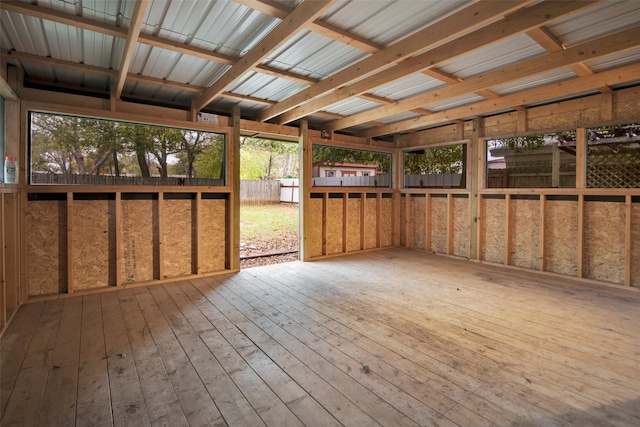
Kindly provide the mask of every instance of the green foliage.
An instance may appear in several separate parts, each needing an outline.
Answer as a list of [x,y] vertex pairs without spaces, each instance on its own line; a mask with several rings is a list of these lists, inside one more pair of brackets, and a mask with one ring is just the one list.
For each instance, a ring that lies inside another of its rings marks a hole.
[[243,138],[241,141],[240,158],[241,156],[240,169],[241,179],[246,180],[289,178],[298,176],[298,144],[274,140],[251,138]]
[[536,135],[522,136],[500,139],[495,140],[496,144],[496,147],[501,147],[509,149],[517,152],[527,150],[531,150],[539,148],[545,145],[545,135],[543,134]]
[[377,165],[377,171],[386,174],[390,173],[391,167],[391,155],[387,153],[331,147],[332,146],[314,145],[312,152],[312,161],[314,164],[319,163],[330,165],[345,163],[354,163],[372,165]]
[[430,174],[459,173],[462,171],[464,163],[464,145],[461,144],[457,145],[429,148],[422,150],[406,152],[404,158],[405,174]]

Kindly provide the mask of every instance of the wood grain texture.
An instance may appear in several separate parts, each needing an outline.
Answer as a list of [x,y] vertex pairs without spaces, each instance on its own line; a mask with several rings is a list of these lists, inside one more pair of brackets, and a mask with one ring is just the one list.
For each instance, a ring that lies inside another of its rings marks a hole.
[[[327,206],[326,229],[326,253],[327,255],[340,253],[343,252],[343,219],[344,211],[343,198],[329,198],[326,200]],[[346,192],[341,195],[346,196]]]
[[468,257],[469,237],[469,198],[459,198],[453,197],[453,211],[452,215],[453,219],[453,237],[452,254],[457,256]]
[[624,203],[604,202],[585,202],[585,223],[584,227],[585,249],[585,277],[608,282],[624,284],[625,255],[624,249],[625,239],[625,208]]
[[447,233],[448,211],[448,201],[446,197],[431,197],[431,250],[436,253],[447,254]]
[[199,273],[213,272],[224,270],[225,266],[226,248],[226,237],[225,233],[226,221],[226,200],[209,200],[205,199],[200,201],[201,217],[200,228],[198,232],[200,236],[198,249],[199,257]]
[[482,235],[483,246],[481,255],[481,259],[492,262],[500,263],[504,263],[505,230],[504,226],[505,222],[504,214],[505,210],[505,200],[501,199],[482,198],[482,223],[483,226],[481,231]]
[[163,232],[162,243],[163,257],[164,259],[163,270],[165,277],[173,277],[191,274],[193,271],[195,250],[194,239],[195,234],[193,217],[195,213],[194,206],[195,200],[166,199],[161,201],[163,207],[162,228]]
[[123,283],[151,280],[157,277],[158,254],[156,249],[159,241],[158,234],[158,222],[157,207],[158,199],[154,200],[122,200],[121,237],[123,244]]
[[546,271],[554,272],[571,276],[577,276],[577,245],[576,245],[578,229],[578,209],[577,202],[573,201],[557,201],[547,200],[545,210],[545,267]]
[[411,214],[411,225],[410,229],[411,237],[411,248],[425,250],[425,211],[426,207],[425,204],[426,197],[411,197],[411,206],[410,210]]
[[361,225],[360,221],[361,217],[361,211],[363,203],[361,198],[349,198],[347,201],[346,228],[346,251],[348,252],[360,250],[361,236]]
[[512,228],[510,233],[511,245],[510,243],[511,253],[510,259],[512,265],[534,269],[539,269],[540,237],[541,230],[540,225],[539,200],[525,200],[511,199],[510,222]]
[[273,426],[322,425],[455,426],[560,425],[635,426],[640,415],[640,334],[638,330],[640,295],[634,290],[601,286],[520,270],[513,270],[399,248],[321,260],[258,267],[230,274],[181,281],[23,305],[0,347],[2,382],[0,421],[1,425],[166,425]]
[[309,210],[309,216],[306,220],[308,223],[308,235],[304,237],[308,242],[310,252],[308,256],[313,257],[322,256],[323,240],[323,227],[322,223],[323,219],[323,198],[312,198],[308,200]]

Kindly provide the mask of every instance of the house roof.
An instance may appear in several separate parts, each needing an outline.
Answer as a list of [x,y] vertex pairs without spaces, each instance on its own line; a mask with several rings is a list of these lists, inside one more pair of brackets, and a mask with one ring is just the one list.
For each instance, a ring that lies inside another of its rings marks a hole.
[[279,124],[294,124],[306,118],[311,128],[386,140],[395,135],[443,125],[466,119],[640,84],[640,1],[559,1],[513,0],[506,1],[304,0],[209,0],[192,1],[172,0],[79,0],[72,2],[64,0],[4,0],[0,2],[0,46],[3,60],[24,70],[25,85],[169,106],[228,115],[238,105],[244,118]]

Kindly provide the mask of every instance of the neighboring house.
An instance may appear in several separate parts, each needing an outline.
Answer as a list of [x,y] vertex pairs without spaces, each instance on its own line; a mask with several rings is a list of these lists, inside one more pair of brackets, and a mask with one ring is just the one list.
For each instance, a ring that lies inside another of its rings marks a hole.
[[316,178],[319,177],[338,177],[361,176],[375,176],[378,165],[372,164],[346,163],[314,163],[312,170],[312,177]]

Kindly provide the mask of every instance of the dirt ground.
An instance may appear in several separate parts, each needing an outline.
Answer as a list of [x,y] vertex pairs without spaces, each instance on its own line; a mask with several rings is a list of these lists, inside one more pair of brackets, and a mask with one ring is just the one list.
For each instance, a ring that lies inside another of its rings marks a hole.
[[[288,232],[284,232],[276,237],[254,237],[240,242],[240,256],[241,258],[240,265],[241,269],[288,262],[294,261],[298,259],[298,233]],[[288,251],[295,251],[294,253],[254,258],[243,258],[247,256],[262,255]]]

